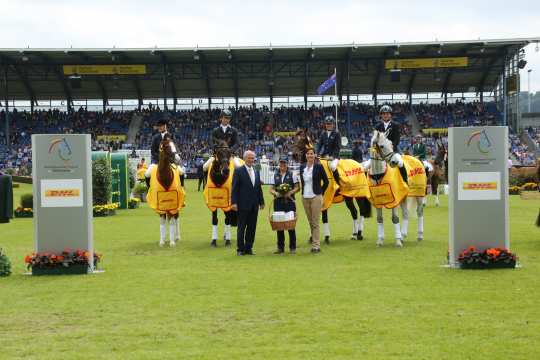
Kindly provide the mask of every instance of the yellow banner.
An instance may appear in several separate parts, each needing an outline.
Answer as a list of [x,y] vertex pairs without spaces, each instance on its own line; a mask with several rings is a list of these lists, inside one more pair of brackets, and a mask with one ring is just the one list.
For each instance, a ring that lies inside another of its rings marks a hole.
[[427,129],[422,129],[422,133],[428,135],[433,135],[434,133],[438,133],[447,134],[448,132],[448,128],[425,128]]
[[429,68],[439,68],[462,67],[468,67],[468,57],[447,57],[445,58],[425,58],[413,59],[415,58],[407,59],[389,59],[385,60],[385,67],[387,70],[394,69],[406,69]]
[[275,136],[294,136],[296,133],[296,131],[274,131],[273,134]]
[[64,75],[117,75],[142,75],[146,74],[146,65],[64,65],[63,68]]
[[126,141],[127,137],[127,135],[99,135],[95,138],[98,140],[101,141]]

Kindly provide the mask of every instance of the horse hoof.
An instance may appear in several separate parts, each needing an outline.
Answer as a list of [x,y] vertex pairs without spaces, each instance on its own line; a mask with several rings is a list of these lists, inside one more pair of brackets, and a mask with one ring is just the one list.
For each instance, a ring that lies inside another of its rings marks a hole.
[[231,247],[231,240],[226,240],[225,243],[226,248],[227,247]]
[[215,239],[213,240],[212,241],[210,245],[211,247],[216,248],[217,246],[216,240]]
[[376,244],[377,247],[382,247],[383,243],[383,239],[378,239],[377,243]]
[[363,236],[361,231],[360,230],[357,234],[356,240],[363,240]]
[[401,239],[397,239],[396,242],[395,246],[400,248],[403,247],[403,244]]
[[160,247],[164,247],[165,243],[164,241],[160,241],[159,244]]
[[352,234],[350,239],[353,240],[357,240],[357,233],[354,233]]
[[170,247],[176,247],[176,242],[172,241],[170,243]]
[[325,244],[329,245],[330,243],[330,238],[329,236],[325,236],[324,243],[325,241]]

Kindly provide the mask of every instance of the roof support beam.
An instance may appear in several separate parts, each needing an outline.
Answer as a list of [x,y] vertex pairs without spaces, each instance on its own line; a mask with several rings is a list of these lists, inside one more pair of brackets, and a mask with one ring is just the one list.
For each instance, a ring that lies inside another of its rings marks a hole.
[[233,68],[232,67],[233,75],[233,84],[234,90],[235,104],[235,108],[236,112],[238,110],[239,102],[239,80],[238,69],[238,65],[236,61],[236,57],[233,55],[232,51],[229,51],[229,59],[231,60]]
[[306,59],[304,63],[304,110],[307,111],[308,107],[308,89],[309,71],[309,67],[311,59],[314,57],[314,48],[310,48],[308,52]]
[[372,89],[372,95],[375,102],[375,105],[377,105],[377,97],[380,79],[384,69],[385,60],[390,50],[389,46],[384,50],[383,54],[382,59],[379,59],[375,76]]
[[268,65],[268,79],[267,77],[268,85],[268,89],[270,100],[270,111],[273,111],[273,90],[274,84],[273,63],[273,51],[271,48],[269,51],[268,60],[269,64]]
[[66,98],[67,106],[68,111],[72,109],[73,105],[73,97],[65,78],[64,73],[60,70],[59,65],[53,64],[49,57],[45,53],[39,52],[34,54],[43,60],[53,72],[59,83],[60,83],[63,90]]
[[[507,47],[502,47],[499,51],[495,56],[490,59],[489,60],[486,67],[482,74],[481,78],[478,85],[478,92],[482,93],[484,92],[485,84],[489,75],[497,61],[507,53]],[[503,57],[503,65],[505,61]]]
[[206,86],[206,90],[208,101],[208,108],[210,111],[211,107],[211,103],[212,91],[209,73],[208,69],[208,65],[206,61],[206,57],[204,53],[200,51],[198,51],[199,59],[200,60],[201,72],[205,81]]
[[[414,69],[412,72],[407,88],[407,95],[409,98],[409,102],[412,103],[412,89],[413,89],[417,74],[418,69]],[[425,56],[433,47],[433,45],[428,45],[420,52],[420,56]]]

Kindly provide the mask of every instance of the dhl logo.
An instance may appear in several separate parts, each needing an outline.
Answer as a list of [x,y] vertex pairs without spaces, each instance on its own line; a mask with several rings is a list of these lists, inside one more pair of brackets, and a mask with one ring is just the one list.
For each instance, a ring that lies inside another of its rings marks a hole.
[[465,182],[463,185],[463,189],[466,190],[496,190],[497,188],[497,183],[495,182]]
[[222,196],[213,196],[212,199],[218,200],[222,200],[226,198]]
[[410,170],[408,176],[411,177],[415,176],[416,175],[420,175],[425,173],[425,172],[423,168],[418,167]]
[[362,173],[362,168],[354,168],[356,169],[348,170],[344,170],[345,175],[349,177],[352,176],[358,175]]
[[56,190],[47,190],[45,193],[45,197],[79,197],[80,195],[80,190],[78,189],[60,189]]

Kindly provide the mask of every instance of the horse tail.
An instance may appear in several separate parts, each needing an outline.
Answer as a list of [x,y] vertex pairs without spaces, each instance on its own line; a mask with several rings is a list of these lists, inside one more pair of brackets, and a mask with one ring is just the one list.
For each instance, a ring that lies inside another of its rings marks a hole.
[[536,222],[536,226],[539,227],[540,227],[540,209],[539,212]]

